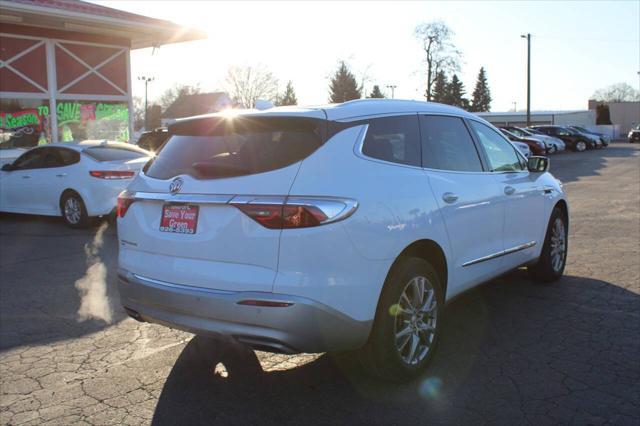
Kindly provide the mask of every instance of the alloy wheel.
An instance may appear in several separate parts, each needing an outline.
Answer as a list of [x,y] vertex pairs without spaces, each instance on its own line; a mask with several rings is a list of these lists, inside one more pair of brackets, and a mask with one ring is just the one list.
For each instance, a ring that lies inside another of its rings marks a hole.
[[64,211],[65,217],[69,223],[74,224],[74,225],[79,223],[81,218],[82,210],[80,203],[76,198],[70,196],[65,202],[64,207]]
[[418,276],[413,278],[407,283],[400,296],[397,306],[394,331],[396,348],[401,359],[408,365],[416,365],[426,358],[434,342],[437,323],[437,298],[432,284],[425,276]]
[[581,141],[576,144],[576,149],[581,152],[586,150],[586,143]]
[[551,237],[551,264],[555,272],[559,272],[564,265],[566,253],[566,233],[564,224],[561,218],[556,218],[553,225]]

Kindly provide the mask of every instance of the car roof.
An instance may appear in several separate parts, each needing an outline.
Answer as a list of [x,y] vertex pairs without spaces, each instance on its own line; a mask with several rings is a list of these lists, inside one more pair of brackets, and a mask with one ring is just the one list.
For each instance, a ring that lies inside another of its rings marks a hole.
[[409,100],[381,99],[360,99],[337,104],[331,104],[311,106],[292,106],[276,107],[263,110],[250,109],[246,110],[230,110],[176,120],[175,123],[193,120],[218,117],[249,116],[275,116],[304,117],[330,120],[335,121],[347,121],[377,115],[412,113],[428,113],[452,115],[485,120],[460,108],[432,102]]
[[108,146],[133,145],[122,142],[113,141],[105,140],[84,140],[82,141],[75,141],[63,142],[51,143],[34,147],[35,148],[54,147],[63,148],[67,148],[81,152],[88,148],[103,146]]

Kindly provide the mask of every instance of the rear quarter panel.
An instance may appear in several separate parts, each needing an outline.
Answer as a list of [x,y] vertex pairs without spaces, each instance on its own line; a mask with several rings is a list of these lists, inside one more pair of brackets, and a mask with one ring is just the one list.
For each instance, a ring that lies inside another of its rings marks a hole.
[[290,192],[291,195],[332,196],[351,198],[358,200],[358,210],[344,221],[322,227],[283,231],[281,239],[278,272],[274,288],[274,292],[305,296],[329,305],[358,320],[370,320],[374,318],[380,292],[390,268],[400,253],[415,240],[430,239],[439,244],[448,257],[449,247],[439,213],[424,171],[416,167],[408,167],[365,158],[355,153],[364,137],[366,126],[360,125],[339,132],[310,157],[304,160]]

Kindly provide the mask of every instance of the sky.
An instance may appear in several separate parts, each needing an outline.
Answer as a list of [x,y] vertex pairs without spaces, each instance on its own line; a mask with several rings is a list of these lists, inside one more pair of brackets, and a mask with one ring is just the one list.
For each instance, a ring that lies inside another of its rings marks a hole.
[[532,110],[561,110],[586,109],[588,99],[595,90],[619,82],[625,82],[640,90],[640,0],[595,2],[561,1],[400,2],[370,1],[281,2],[263,1],[94,1],[99,4],[206,30],[209,39],[163,46],[157,50],[141,49],[132,52],[133,95],[143,97],[145,87],[136,78],[142,74],[156,78],[149,86],[149,100],[155,100],[167,89],[177,84],[199,84],[203,91],[222,90],[228,67],[263,64],[278,77],[282,91],[288,80],[292,80],[300,105],[328,102],[328,82],[340,59],[347,61],[359,80],[364,76],[366,93],[377,83],[390,96],[387,85],[396,85],[395,98],[424,99],[425,68],[421,46],[412,33],[419,23],[442,19],[455,33],[453,41],[463,55],[459,75],[470,97],[480,67],[485,66],[493,100],[492,111],[505,111],[526,108],[526,41],[520,34],[531,33]]

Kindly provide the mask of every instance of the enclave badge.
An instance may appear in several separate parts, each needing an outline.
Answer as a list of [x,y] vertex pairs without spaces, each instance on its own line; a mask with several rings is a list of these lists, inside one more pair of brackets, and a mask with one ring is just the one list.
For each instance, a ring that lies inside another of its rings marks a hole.
[[184,183],[182,179],[178,177],[174,179],[171,183],[169,187],[169,190],[171,194],[175,194],[179,192],[181,189]]

